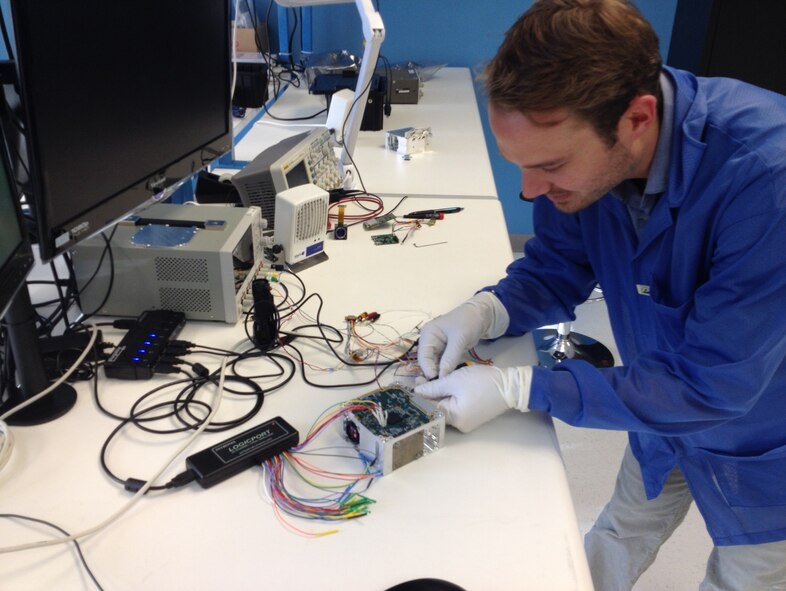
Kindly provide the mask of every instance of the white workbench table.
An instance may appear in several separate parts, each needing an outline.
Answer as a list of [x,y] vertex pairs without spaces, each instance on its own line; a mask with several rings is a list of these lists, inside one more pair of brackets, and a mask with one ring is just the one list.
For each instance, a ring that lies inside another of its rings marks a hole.
[[[368,190],[374,193],[390,195],[444,195],[468,197],[498,198],[470,73],[467,68],[443,68],[430,80],[424,83],[424,92],[418,104],[393,104],[391,117],[384,117],[383,131],[360,131],[353,158]],[[304,131],[307,124],[324,125],[326,114],[304,123],[291,124],[275,121],[265,114],[235,147],[234,156],[236,160],[250,161],[264,149],[287,137]],[[385,131],[406,127],[431,127],[433,135],[430,151],[416,155],[407,161],[385,147]],[[274,116],[285,118],[301,117],[315,113],[324,108],[324,97],[309,94],[305,88],[288,87],[270,109]]]
[[[205,491],[193,483],[183,489],[147,497],[111,527],[82,542],[87,561],[106,590],[172,589],[383,590],[399,582],[420,577],[439,577],[473,591],[524,589],[557,591],[592,588],[552,421],[542,414],[510,412],[467,435],[449,428],[444,448],[377,480],[367,494],[377,501],[369,516],[339,525],[339,534],[307,540],[282,528],[260,488],[261,470],[253,468]],[[375,310],[400,331],[406,331],[429,316],[447,311],[484,285],[494,283],[512,257],[499,202],[492,199],[453,199],[451,203],[466,208],[431,227],[420,228],[404,245],[372,246],[368,233],[358,226],[351,228],[347,242],[330,240],[325,247],[330,259],[299,274],[310,292],[319,292],[324,301],[321,320],[342,328],[344,315]],[[93,525],[117,509],[131,497],[102,473],[97,460],[100,446],[116,423],[98,412],[88,385],[82,382],[76,407],[54,423],[14,429],[17,443],[9,465],[0,474],[0,513],[18,513],[50,520],[74,533]],[[0,587],[5,591],[32,589],[92,589],[71,547],[64,546],[0,555]],[[304,433],[318,414],[332,403],[374,390],[375,385],[333,390],[312,388],[297,376],[282,389],[268,396],[258,417],[238,431],[278,415]],[[155,437],[129,429],[110,446],[109,465],[123,477],[147,478],[186,436]],[[180,338],[219,347],[233,347],[245,338],[242,326],[189,321]],[[99,379],[100,398],[109,409],[122,414],[147,389],[166,380],[128,382]],[[478,351],[501,365],[535,361],[530,338],[500,339]],[[51,533],[0,519],[0,542],[3,546],[44,538]],[[322,383],[368,379],[369,371],[308,372],[312,380]],[[445,197],[407,199],[398,212],[445,205]],[[338,364],[317,347],[302,346],[310,362],[333,368]],[[222,404],[220,419],[249,405],[230,396]],[[226,438],[228,434],[203,434],[188,454]],[[191,356],[214,370],[219,364],[213,356]],[[184,468],[182,457],[166,475],[167,479]],[[296,524],[308,530],[328,529],[313,522]],[[121,333],[109,330],[104,339],[118,341]],[[380,381],[384,386],[394,378],[386,373]]]

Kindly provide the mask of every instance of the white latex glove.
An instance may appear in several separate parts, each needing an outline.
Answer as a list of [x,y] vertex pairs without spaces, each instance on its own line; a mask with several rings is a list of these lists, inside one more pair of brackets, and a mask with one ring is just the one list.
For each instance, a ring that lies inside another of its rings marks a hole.
[[483,365],[471,365],[460,369],[441,379],[418,385],[414,391],[425,398],[437,401],[437,407],[446,414],[446,422],[463,432],[469,432],[509,409],[528,411],[532,374],[532,366],[502,368]]
[[502,336],[508,328],[509,316],[504,306],[496,296],[489,292],[480,292],[451,311],[425,324],[421,330],[418,347],[418,362],[425,376],[430,379],[438,376],[443,378],[453,371],[463,358],[466,351],[476,346],[481,339],[489,339]]

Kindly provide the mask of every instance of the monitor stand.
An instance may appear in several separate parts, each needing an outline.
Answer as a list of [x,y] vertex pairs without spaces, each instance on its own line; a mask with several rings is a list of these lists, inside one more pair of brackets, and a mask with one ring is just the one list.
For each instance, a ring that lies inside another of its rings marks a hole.
[[[36,327],[36,312],[32,305],[27,287],[23,285],[17,293],[4,316],[11,353],[5,361],[10,373],[15,369],[16,381],[8,386],[8,396],[0,404],[0,417],[50,386],[45,371],[42,354]],[[12,414],[6,421],[9,425],[35,425],[45,423],[58,418],[68,412],[76,403],[76,392],[73,387],[65,383],[41,399]]]

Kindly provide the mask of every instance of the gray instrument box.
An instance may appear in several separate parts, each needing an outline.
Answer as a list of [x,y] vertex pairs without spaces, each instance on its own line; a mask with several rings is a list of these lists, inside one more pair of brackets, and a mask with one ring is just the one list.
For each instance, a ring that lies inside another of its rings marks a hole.
[[137,316],[145,310],[163,309],[184,312],[188,319],[237,322],[251,298],[250,283],[262,265],[264,221],[257,207],[245,208],[156,204],[140,214],[119,222],[113,232],[109,230],[104,233],[111,237],[112,265],[105,240],[99,235],[83,242],[73,249],[73,262],[83,312],[117,316]]

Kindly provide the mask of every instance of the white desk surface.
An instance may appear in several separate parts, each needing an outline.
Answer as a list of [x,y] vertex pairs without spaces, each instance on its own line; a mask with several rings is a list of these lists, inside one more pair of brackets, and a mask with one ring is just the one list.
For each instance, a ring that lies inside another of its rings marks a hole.
[[[367,190],[378,194],[439,195],[496,198],[497,194],[470,72],[467,68],[442,68],[432,80],[423,83],[424,92],[418,104],[393,104],[391,117],[384,117],[383,131],[360,131],[353,157]],[[291,135],[307,130],[306,124],[324,125],[326,115],[294,125],[274,121],[265,114],[235,147],[234,159],[250,161],[264,149]],[[431,127],[433,135],[430,151],[415,155],[408,162],[385,147],[385,131],[405,127]],[[325,106],[324,97],[309,94],[305,88],[289,87],[269,110],[277,117],[300,117],[316,113]]]
[[[339,534],[308,540],[283,529],[260,488],[261,470],[252,468],[206,491],[194,483],[174,491],[150,495],[108,529],[82,541],[83,552],[98,579],[107,590],[186,589],[383,590],[405,580],[426,577],[444,578],[472,591],[523,589],[542,590],[592,589],[589,573],[551,419],[543,414],[510,412],[467,435],[449,428],[444,448],[377,480],[367,494],[376,501],[369,516],[339,524]],[[319,292],[325,300],[322,321],[344,328],[344,315],[374,310],[403,332],[429,316],[443,313],[501,275],[512,257],[500,205],[497,200],[465,199],[455,203],[467,209],[420,230],[402,245],[374,246],[361,226],[351,227],[348,241],[327,241],[328,261],[300,272],[309,292]],[[17,513],[50,520],[73,533],[94,525],[119,508],[131,497],[102,473],[98,461],[100,447],[116,423],[97,412],[88,384],[81,382],[76,407],[60,419],[46,425],[12,428],[17,442],[12,459],[0,475],[0,513]],[[69,545],[0,555],[0,586],[3,590],[44,589],[72,590],[93,588]],[[236,432],[280,415],[304,434],[317,415],[332,403],[372,391],[375,386],[330,390],[307,387],[298,375],[284,388],[268,396],[259,414]],[[186,437],[182,435],[152,437],[131,428],[110,446],[109,463],[122,477],[147,478]],[[245,348],[242,326],[190,321],[180,337],[205,345]],[[100,379],[100,398],[109,409],[124,414],[139,395],[166,379],[130,382]],[[526,337],[483,345],[478,352],[502,364],[534,362],[532,340]],[[0,546],[50,537],[48,530],[0,520]],[[367,380],[368,370],[308,373],[317,382]],[[249,404],[228,396],[222,405],[219,419],[235,415]],[[412,198],[399,211],[440,206],[445,200]],[[326,366],[337,364],[315,347],[301,346],[310,359]],[[229,436],[225,434],[203,434],[187,455]],[[333,526],[296,520],[297,527],[321,532]],[[196,354],[188,358],[216,369],[217,358]],[[166,481],[185,467],[180,458],[164,477]],[[321,446],[341,441],[335,431],[319,441]],[[103,338],[117,342],[123,332],[108,329]],[[383,386],[395,379],[388,372],[381,380]],[[258,371],[257,362],[248,362],[247,372]]]

